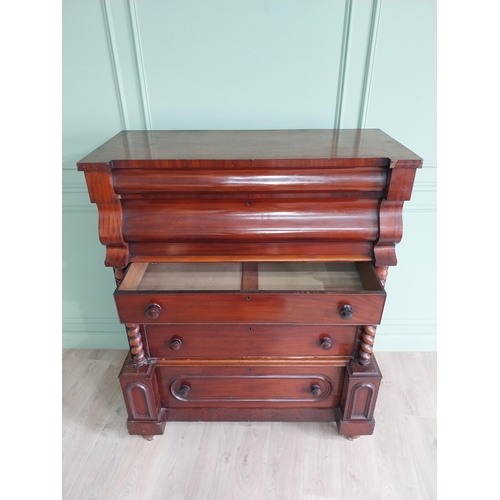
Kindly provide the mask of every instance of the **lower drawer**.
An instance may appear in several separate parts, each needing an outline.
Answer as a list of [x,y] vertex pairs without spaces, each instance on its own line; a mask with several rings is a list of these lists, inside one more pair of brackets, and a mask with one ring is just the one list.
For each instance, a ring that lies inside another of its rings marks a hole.
[[304,407],[329,408],[339,406],[345,370],[343,366],[284,366],[243,365],[239,366],[220,366],[158,367],[157,372],[160,397],[163,406],[169,408],[196,407],[217,408],[252,407]]
[[353,325],[339,326],[317,325],[285,325],[211,324],[205,325],[191,324],[145,325],[144,329],[150,356],[170,359],[202,357],[281,356],[351,356],[355,347],[357,327]]

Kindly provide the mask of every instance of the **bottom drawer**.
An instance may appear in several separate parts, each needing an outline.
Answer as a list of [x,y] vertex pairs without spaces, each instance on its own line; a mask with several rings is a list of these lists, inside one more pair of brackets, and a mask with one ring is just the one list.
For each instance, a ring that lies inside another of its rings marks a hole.
[[197,407],[229,407],[262,407],[304,407],[329,408],[339,406],[345,370],[343,366],[296,366],[267,366],[259,365],[217,366],[213,366],[165,367],[157,367],[158,383],[162,405],[168,408]]

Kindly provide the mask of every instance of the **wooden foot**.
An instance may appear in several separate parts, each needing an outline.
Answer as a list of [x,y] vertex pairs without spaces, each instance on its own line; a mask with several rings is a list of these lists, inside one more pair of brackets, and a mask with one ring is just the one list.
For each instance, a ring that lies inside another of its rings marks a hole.
[[155,437],[154,435],[143,435],[142,437],[148,441],[153,441]]

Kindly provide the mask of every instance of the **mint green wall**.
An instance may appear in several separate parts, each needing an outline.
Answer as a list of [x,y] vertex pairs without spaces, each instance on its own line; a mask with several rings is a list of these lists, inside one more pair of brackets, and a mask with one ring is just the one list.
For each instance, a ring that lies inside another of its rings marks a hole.
[[124,327],[119,326],[113,301],[114,281],[111,270],[103,267],[104,247],[98,242],[96,209],[89,201],[82,173],[77,172],[75,162],[121,129],[245,129],[358,127],[381,128],[424,158],[424,168],[418,172],[413,196],[404,209],[404,240],[397,246],[398,266],[390,269],[387,285],[388,296],[383,324],[378,329],[376,346],[378,350],[436,350],[436,3],[432,0],[238,0],[63,0],[63,347],[127,348]]

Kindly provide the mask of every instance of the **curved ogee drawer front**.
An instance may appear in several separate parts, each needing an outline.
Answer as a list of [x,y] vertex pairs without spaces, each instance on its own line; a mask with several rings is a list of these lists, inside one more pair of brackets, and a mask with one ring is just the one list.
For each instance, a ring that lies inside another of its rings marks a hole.
[[211,193],[228,192],[232,194],[241,192],[245,194],[252,193],[284,193],[302,191],[308,192],[345,193],[375,193],[382,197],[387,181],[387,167],[366,167],[360,166],[356,168],[336,168],[332,167],[301,169],[287,168],[275,169],[263,168],[187,170],[147,169],[114,169],[112,173],[115,192],[122,195],[122,199],[131,194],[146,196],[153,195],[167,197],[175,193],[186,193],[190,195],[200,192]]
[[123,218],[123,238],[126,243],[148,242],[153,243],[200,241],[232,242],[251,241],[276,241],[294,239],[310,239],[334,241],[374,241],[378,238],[379,224],[378,212],[380,201],[376,198],[358,198],[346,199],[325,198],[318,201],[314,199],[278,200],[122,200]]
[[278,367],[266,366],[246,366],[206,366],[202,367],[192,366],[184,369],[179,367],[158,367],[158,376],[160,395],[163,404],[171,408],[190,407],[217,407],[221,406],[244,407],[258,404],[262,407],[271,406],[331,407],[339,403],[343,377],[343,367],[314,367],[308,366],[300,367],[282,366]]
[[230,324],[201,325],[195,324],[171,324],[151,325],[144,326],[150,357],[171,359],[225,357],[266,356],[351,356],[354,350],[357,329],[355,325],[336,326],[306,325]]

